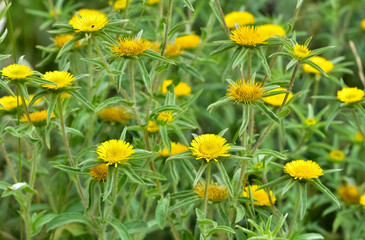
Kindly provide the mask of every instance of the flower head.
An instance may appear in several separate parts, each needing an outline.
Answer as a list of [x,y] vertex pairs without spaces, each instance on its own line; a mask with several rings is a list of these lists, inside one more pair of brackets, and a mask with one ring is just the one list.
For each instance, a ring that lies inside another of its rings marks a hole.
[[[48,110],[44,110],[42,111],[37,111],[33,113],[30,113],[29,116],[32,123],[36,126],[40,126],[44,124],[47,119]],[[28,122],[28,119],[26,115],[24,114],[21,119],[22,122]],[[55,117],[54,113],[52,113],[51,116],[51,118],[53,118]]]
[[254,47],[258,45],[266,44],[267,43],[265,41],[269,38],[267,33],[264,32],[261,28],[253,26],[241,26],[240,28],[233,30],[231,36],[230,34],[230,39],[237,43],[237,44],[242,45],[248,47]]
[[[224,185],[218,185],[218,183],[213,181],[211,181],[211,182],[208,186],[208,200],[214,202],[220,202],[228,198],[228,191],[226,186]],[[194,187],[194,192],[202,199],[204,199],[205,196],[206,182],[202,182],[204,183],[199,183],[195,186]]]
[[361,22],[361,29],[364,30],[365,30],[365,20],[364,18]]
[[242,79],[235,82],[231,82],[228,89],[227,90],[227,97],[233,100],[237,103],[238,102],[242,102],[246,104],[251,104],[252,102],[261,98],[263,94],[263,88],[262,88],[260,83],[251,83]]
[[[329,61],[322,57],[316,56],[312,57],[308,60],[319,66],[325,73],[329,73],[334,67],[334,65]],[[316,75],[320,75],[320,73],[319,71],[308,64],[303,64],[303,70],[308,73],[315,73]]]
[[271,24],[266,24],[258,26],[260,27],[263,32],[265,35],[266,33],[267,38],[274,37],[276,37],[276,35],[283,37],[285,35],[285,31],[283,27],[279,25]]
[[63,34],[55,36],[54,41],[56,46],[60,47],[61,48],[69,41],[75,37],[71,34]]
[[305,119],[305,124],[308,126],[312,126],[316,124],[316,120],[312,118],[309,118]]
[[362,134],[360,133],[356,133],[354,137],[354,141],[357,142],[363,142],[364,139]]
[[1,70],[1,74],[7,78],[12,80],[23,79],[28,79],[28,77],[34,74],[33,70],[28,66],[23,65],[19,64],[13,64],[6,67],[5,67]]
[[225,14],[225,19],[228,28],[234,28],[236,24],[240,26],[251,24],[255,23],[254,15],[251,14],[251,13],[244,11],[234,11],[230,13],[229,12],[226,16]]
[[162,123],[163,124],[169,123],[173,121],[174,119],[174,117],[172,113],[170,112],[161,112],[158,116],[157,118],[158,122]]
[[335,161],[340,162],[344,160],[345,156],[344,152],[343,152],[340,150],[332,150],[329,155],[330,159]]
[[159,131],[159,127],[155,122],[151,121],[150,120],[147,127],[147,131],[153,133],[157,132]]
[[[243,192],[242,196],[248,198],[250,197],[250,190],[251,188],[252,197],[254,201],[254,205],[261,206],[270,206],[270,200],[268,196],[268,195],[264,189],[256,190],[261,187],[257,185],[250,185],[250,187],[245,187],[245,189]],[[272,191],[270,189],[269,193],[273,204],[276,200],[276,197],[274,196]]]
[[360,203],[363,207],[365,210],[365,194],[363,194],[360,198]]
[[[10,96],[5,96],[0,98],[0,103],[3,107],[0,106],[0,110],[11,110],[17,108],[17,107],[18,102],[20,107],[22,104],[21,98],[19,96],[18,101],[16,97]],[[39,99],[35,101],[34,105],[37,105],[43,100]],[[29,95],[30,100],[32,100],[34,96],[35,95]],[[25,100],[27,105],[29,104],[28,100]]]
[[127,161],[131,158],[131,155],[135,152],[132,145],[129,143],[122,140],[110,140],[102,143],[101,144],[101,145],[97,147],[97,150],[98,158],[104,160],[108,166],[114,164],[116,168],[118,163],[119,164],[123,163]]
[[[127,0],[119,0],[115,1],[115,2],[113,6],[113,9],[116,10],[121,10],[126,8],[127,4]],[[112,3],[112,1],[110,1],[111,3]],[[111,4],[109,4],[111,5],[113,4]]]
[[351,88],[344,88],[338,91],[337,93],[337,97],[341,102],[348,103],[352,103],[360,101],[364,99],[365,93],[363,90],[356,88],[358,87],[355,87]]
[[[183,82],[179,82],[175,87],[174,89],[175,95],[176,97],[183,96],[187,96],[191,94],[191,88],[188,84]],[[163,94],[166,94],[168,91],[167,87],[171,85],[173,82],[173,80],[165,80],[162,85],[162,86],[161,90]]]
[[[286,93],[280,93],[282,94],[278,94],[267,97],[264,97],[262,98],[265,103],[275,106],[282,106],[285,98]],[[287,89],[285,88],[276,88],[266,93],[268,93],[282,91],[287,91]],[[286,104],[293,96],[293,94],[290,92],[286,101]]]
[[112,45],[112,52],[117,56],[123,57],[128,56],[135,56],[140,54],[149,49],[151,45],[149,41],[139,38],[137,39],[136,37],[132,38],[128,37],[123,37],[125,38],[121,38],[117,41],[120,46],[114,45]]
[[[180,55],[184,52],[180,46],[176,44],[172,45],[171,44],[167,44],[166,47],[164,54],[165,57],[175,57]],[[151,44],[151,48],[153,51],[160,52],[159,50],[160,44],[159,42],[155,42]]]
[[71,85],[75,78],[73,75],[67,72],[61,71],[54,71],[50,72],[47,72],[43,75],[40,77],[46,80],[50,81],[56,84],[57,85],[47,84],[42,84],[42,88],[43,87],[50,89],[55,89],[55,90],[67,87],[67,86]]
[[340,187],[339,187],[337,191],[346,204],[355,204],[359,203],[360,197],[360,196],[355,186],[348,186],[347,182],[346,184],[344,184]]
[[[160,0],[147,0],[146,3],[150,5],[152,5],[160,2]],[[145,1],[143,0],[142,0],[140,1]]]
[[323,170],[317,163],[310,160],[304,161],[306,160],[295,160],[288,163],[284,166],[284,172],[287,173],[295,179],[300,179],[298,180],[305,179],[310,179],[317,178],[322,175],[323,175]]
[[192,150],[192,154],[197,158],[195,159],[204,159],[208,162],[212,160],[218,162],[217,158],[220,157],[226,157],[231,156],[227,153],[230,148],[230,146],[226,143],[226,139],[217,135],[213,134],[204,134],[196,137],[192,140],[190,149]]
[[69,22],[69,24],[71,24],[75,30],[75,32],[94,32],[102,29],[108,23],[109,19],[105,16],[106,14],[96,10],[84,9],[83,9],[76,12],[80,15],[79,17],[76,13]]
[[189,147],[178,142],[171,142],[171,153],[170,153],[168,148],[165,145],[164,149],[159,151],[159,154],[165,157],[172,156],[186,151],[189,150]]
[[302,45],[296,44],[293,49],[293,54],[299,59],[301,59],[308,56],[311,52],[306,46]]
[[177,45],[181,47],[183,49],[191,48],[195,48],[199,45],[200,41],[200,37],[198,35],[194,34],[190,34],[188,35],[187,35],[176,38],[175,43],[175,45]]
[[96,166],[90,168],[90,175],[95,179],[100,182],[103,181],[103,183],[107,180],[108,172],[108,165],[106,164],[100,164]]
[[264,163],[260,162],[255,164],[254,163],[253,168],[257,170],[258,169],[259,169],[263,168],[263,164]]
[[112,122],[116,122],[123,123],[127,120],[131,118],[131,115],[125,112],[125,110],[120,108],[107,108],[103,109],[98,112],[98,116],[105,121]]

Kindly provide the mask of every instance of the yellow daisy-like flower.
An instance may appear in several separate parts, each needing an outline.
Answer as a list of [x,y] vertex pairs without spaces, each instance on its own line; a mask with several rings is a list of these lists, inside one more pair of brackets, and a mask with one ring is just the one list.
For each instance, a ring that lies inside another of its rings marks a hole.
[[73,39],[74,36],[70,34],[63,34],[55,36],[54,41],[56,46],[60,47],[61,48],[69,41],[72,39]]
[[240,102],[242,102],[246,104],[251,104],[252,102],[261,98],[263,94],[263,89],[265,89],[261,87],[261,83],[251,83],[242,79],[239,80],[235,82],[230,82],[229,87],[227,90],[227,97],[235,101],[235,103]]
[[228,28],[234,28],[236,24],[240,26],[251,24],[255,23],[254,15],[251,14],[251,13],[244,11],[233,11],[225,16],[225,20]]
[[[218,183],[213,181],[211,181],[211,182],[208,186],[208,200],[214,202],[220,202],[228,198],[228,190],[226,186],[224,185],[218,185]],[[194,192],[202,199],[204,199],[205,196],[206,182],[202,182],[204,183],[199,183],[195,186],[194,187]]]
[[323,170],[317,163],[310,160],[304,161],[306,160],[295,160],[288,163],[284,166],[284,172],[287,173],[295,179],[300,179],[298,180],[305,179],[309,179],[318,178],[318,177],[323,175]]
[[306,120],[305,118],[305,124],[308,126],[312,126],[316,124],[316,120],[311,118],[307,118]]
[[125,110],[120,108],[106,108],[104,109],[103,109],[98,112],[98,116],[105,121],[114,122],[124,123],[129,119],[131,118],[131,115],[125,112]]
[[361,133],[356,133],[354,139],[355,142],[363,142],[364,138],[363,140],[363,137]]
[[[329,61],[322,57],[316,56],[313,57],[308,60],[319,66],[325,73],[329,73],[334,67],[334,65]],[[315,73],[316,75],[320,75],[320,73],[319,71],[308,64],[303,64],[303,70],[308,73]]]
[[77,32],[94,32],[102,29],[108,22],[109,21],[105,14],[98,11],[94,13],[88,13],[80,14],[81,18],[78,15],[76,19],[73,17],[69,22],[73,27],[76,33]]
[[365,20],[364,18],[361,22],[361,29],[364,30],[365,30]]
[[285,36],[285,31],[283,27],[279,25],[271,24],[265,24],[258,27],[264,32],[262,33],[266,34],[267,38],[273,37],[277,37],[275,36],[277,35],[282,37]]
[[355,87],[351,88],[344,88],[338,91],[337,93],[337,97],[341,102],[348,103],[352,103],[360,101],[364,99],[365,93],[363,90],[356,88],[358,87]]
[[171,154],[166,146],[162,151],[160,149],[159,154],[165,157],[172,156],[186,151],[189,150],[189,147],[178,142],[171,142]]
[[33,70],[28,66],[17,64],[13,64],[6,67],[5,67],[1,70],[1,74],[7,78],[10,79],[14,80],[21,79],[28,79],[28,77],[34,74]]
[[359,203],[360,197],[360,196],[355,186],[348,186],[347,182],[346,184],[344,184],[340,187],[339,187],[337,191],[340,196],[344,201],[347,204],[355,204]]
[[120,46],[112,45],[112,51],[114,55],[123,57],[126,56],[135,56],[140,54],[149,49],[151,44],[149,41],[139,38],[138,40],[136,37],[130,38],[132,37],[123,37],[125,38],[121,38],[117,41],[119,45]]
[[[282,94],[272,95],[274,96],[264,97],[262,98],[265,103],[275,106],[282,106],[283,102],[285,98],[286,93],[280,93]],[[277,88],[268,92],[268,93],[282,91],[287,91],[287,89],[285,88]],[[293,94],[291,93],[289,93],[286,103],[293,97]]]
[[[268,195],[264,189],[256,190],[261,187],[258,185],[250,185],[250,187],[245,187],[245,189],[243,192],[242,196],[248,198],[250,197],[250,192],[249,188],[251,188],[252,197],[254,201],[254,205],[259,206],[270,206],[270,200],[268,196]],[[276,198],[271,190],[269,193],[273,204],[274,203],[276,202]]]
[[344,152],[340,150],[332,150],[329,155],[330,159],[332,159],[332,160],[340,162],[344,160],[345,156]]
[[217,135],[213,134],[204,134],[196,137],[192,140],[190,149],[192,150],[192,154],[196,157],[197,161],[199,159],[204,159],[208,162],[212,160],[218,162],[217,158],[220,157],[227,157],[231,155],[227,153],[230,148],[230,146],[226,143],[226,139]]
[[90,175],[95,179],[100,182],[103,181],[103,183],[107,180],[108,172],[108,165],[106,164],[101,164],[90,168]]
[[131,155],[135,152],[132,145],[129,143],[122,140],[110,140],[102,143],[101,144],[101,145],[97,147],[97,150],[98,158],[104,160],[108,166],[114,164],[116,168],[118,163],[119,164],[123,163],[127,161],[131,158]]
[[[180,55],[184,52],[179,45],[173,44],[175,45],[167,44],[166,47],[164,54],[165,57],[175,57]],[[160,44],[159,42],[155,42],[151,44],[151,48],[153,51],[160,52],[159,50]]]
[[[177,86],[176,85],[174,89],[175,95],[176,97],[183,96],[189,96],[191,93],[191,88],[188,84],[183,82],[179,82]],[[171,85],[173,82],[173,80],[165,80],[162,85],[161,92],[164,94],[166,94],[168,91],[167,87]]]
[[[45,110],[41,111],[37,111],[33,113],[30,113],[29,115],[31,122],[35,124],[40,123],[41,123],[47,120],[47,118],[48,110]],[[21,119],[22,122],[28,122],[28,119],[26,115],[24,114]],[[52,113],[51,116],[51,118],[53,118],[55,117],[54,113]]]
[[157,132],[159,131],[159,127],[155,122],[151,121],[150,120],[147,127],[147,131],[153,133]]
[[189,34],[191,35],[187,35],[176,38],[175,43],[175,45],[177,45],[181,47],[182,49],[186,49],[195,48],[200,44],[200,38],[198,35],[194,34]]
[[65,99],[71,96],[71,94],[67,93],[62,93],[60,96],[61,99]]
[[57,85],[47,84],[42,84],[42,88],[43,87],[50,89],[54,89],[55,90],[67,87],[67,86],[71,85],[75,78],[73,75],[67,72],[61,71],[54,71],[50,72],[47,72],[43,75],[40,77],[42,78],[49,81],[53,82]]
[[308,56],[311,52],[306,46],[302,45],[296,44],[293,49],[293,54],[299,59],[301,59]]
[[168,123],[172,122],[174,119],[174,117],[172,113],[170,112],[161,112],[158,116],[157,120],[161,123],[165,124]]
[[79,16],[84,17],[94,15],[99,15],[106,16],[106,14],[100,11],[93,9],[81,9],[77,11],[69,21],[68,24],[72,25],[76,23],[80,18]]
[[[152,5],[160,2],[160,0],[147,0],[146,3],[150,5]],[[142,2],[145,0],[141,0]]]
[[253,26],[242,26],[238,29],[233,30],[231,36],[230,34],[230,39],[237,43],[237,44],[242,45],[248,47],[254,47],[258,45],[266,44],[268,42],[264,42],[269,38],[268,36],[261,28]]
[[365,210],[365,194],[363,194],[360,198],[360,202],[359,200],[360,203],[363,207]]
[[[12,96],[5,96],[0,98],[0,103],[3,107],[0,106],[0,110],[11,110],[17,108],[17,98]],[[43,99],[37,99],[39,100],[35,101],[34,105],[38,105],[42,100]],[[18,98],[19,106],[23,105],[22,104],[22,101],[20,97]],[[32,100],[34,96],[35,95],[29,95],[30,100]],[[27,105],[30,103],[26,100],[25,100]]]

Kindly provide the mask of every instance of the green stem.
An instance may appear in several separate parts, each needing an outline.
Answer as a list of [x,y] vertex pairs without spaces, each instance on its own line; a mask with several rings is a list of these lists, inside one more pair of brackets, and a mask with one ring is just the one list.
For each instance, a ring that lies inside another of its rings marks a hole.
[[221,20],[223,23],[225,29],[228,35],[228,36],[232,34],[231,33],[229,29],[225,20],[224,14],[220,4],[219,0],[217,0],[215,1],[220,14]]
[[[16,54],[16,42],[15,40],[13,27],[12,20],[10,12],[10,8],[7,12],[8,21],[9,25],[9,27],[11,38],[12,43],[13,47],[13,55],[14,63],[18,62],[17,61]],[[8,5],[8,0],[5,0],[5,4]]]
[[297,199],[297,201],[295,206],[295,210],[293,218],[290,224],[290,225],[287,237],[290,237],[294,229],[294,228],[297,218],[299,211],[300,198],[298,194]]
[[[361,127],[359,120],[354,109],[351,110],[351,111],[355,122],[359,131],[363,137],[364,140],[365,140],[365,134]],[[364,144],[365,144],[365,141],[364,142],[363,140]]]
[[206,179],[204,195],[204,201],[203,210],[204,216],[206,216],[208,204],[208,198],[210,179],[211,168],[211,164],[209,162],[206,169]]
[[134,61],[132,60],[129,65],[130,78],[131,96],[132,100],[135,106],[137,104],[136,101],[135,85],[134,68]]
[[173,0],[169,0],[168,11],[168,15],[166,19],[166,23],[164,35],[163,47],[161,51],[161,56],[163,56],[166,49],[167,43],[167,38],[170,22],[171,24],[171,19],[173,4]]
[[252,57],[251,51],[249,48],[247,54],[248,59],[247,62],[248,63],[247,70],[247,76],[246,81],[250,81],[251,71],[251,63],[252,59],[251,55]]
[[[88,88],[88,100],[91,101],[92,101],[93,93],[92,94],[93,82],[93,67],[92,63],[89,63],[88,66],[89,73]],[[91,60],[92,58],[92,44],[93,42],[95,46],[96,45],[94,41],[92,40],[91,39],[89,43],[88,41],[88,56]]]
[[5,148],[4,143],[2,143],[0,144],[1,152],[2,152],[9,169],[11,175],[15,183],[19,182],[18,181],[16,177],[16,174],[13,167],[12,166],[11,162]]

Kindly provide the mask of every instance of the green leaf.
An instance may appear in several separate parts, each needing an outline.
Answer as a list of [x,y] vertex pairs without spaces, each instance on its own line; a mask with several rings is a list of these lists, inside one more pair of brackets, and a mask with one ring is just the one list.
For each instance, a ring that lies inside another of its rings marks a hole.
[[47,224],[47,231],[49,231],[55,229],[60,226],[71,223],[76,223],[74,222],[81,223],[82,223],[89,226],[90,227],[92,227],[91,221],[81,213],[73,213],[69,212],[71,213],[63,213],[59,214],[54,218]]
[[199,169],[196,175],[195,179],[193,183],[193,186],[196,186],[204,172],[209,163],[206,163],[204,162]]
[[204,82],[205,80],[204,78],[199,71],[198,71],[194,68],[190,66],[183,63],[178,64],[179,68],[180,67],[191,75],[195,77],[201,81]]
[[292,188],[297,181],[293,178],[286,184],[287,185],[283,188],[282,192],[282,196],[289,190]]
[[0,80],[0,88],[4,89],[4,90],[14,97],[15,97],[15,95],[8,85],[4,82],[6,81]]
[[208,237],[215,233],[219,232],[223,232],[235,234],[235,231],[231,228],[227,226],[218,226],[214,228],[208,231],[210,232],[207,233],[207,237]]
[[278,117],[269,109],[268,109],[266,105],[261,102],[256,102],[256,103],[259,107],[270,119],[274,121],[278,124],[280,123],[280,121]]
[[117,232],[120,238],[120,239],[125,240],[132,240],[132,239],[126,228],[119,220],[114,218],[115,217],[111,217],[109,221],[109,223]]
[[227,103],[231,101],[226,95],[225,97],[223,97],[214,103],[210,104],[207,109],[210,113],[211,112],[216,108]]
[[88,175],[88,173],[86,172],[81,172],[81,169],[76,168],[62,164],[61,164],[57,162],[51,161],[51,164],[52,162],[54,168],[61,170],[65,172],[77,174],[83,174]]
[[299,194],[300,206],[299,204],[300,212],[300,219],[303,220],[307,207],[307,183],[299,183]]
[[6,190],[3,193],[1,197],[5,197],[11,195],[15,195],[16,193],[20,193],[22,189],[23,190],[26,192],[31,193],[37,193],[37,191],[29,186],[27,183],[23,182],[19,182],[12,185],[8,186],[7,186]]
[[210,56],[213,56],[229,50],[234,47],[235,47],[235,44],[233,43],[227,43],[229,44],[224,44],[219,47],[210,54]]
[[[143,80],[147,90],[151,95],[152,93],[151,91],[152,87],[151,80],[148,72],[142,59],[138,58],[137,57],[136,61],[138,65]],[[133,63],[134,62],[130,63],[133,64]]]
[[314,68],[322,74],[323,76],[328,77],[328,75],[323,71],[321,67],[320,67],[316,64],[313,62],[309,60],[302,62],[305,63],[309,65]]
[[166,146],[169,151],[170,153],[171,151],[171,142],[168,136],[167,129],[167,128],[164,124],[163,126],[159,126],[159,130],[163,144]]
[[269,149],[261,149],[257,151],[257,154],[263,154],[276,157],[277,158],[284,160],[288,159],[287,158],[285,155],[277,151]]
[[316,179],[312,179],[311,181],[315,187],[321,191],[329,196],[338,206],[339,209],[341,207],[340,203],[336,197],[332,192],[333,191],[331,191],[321,183],[321,182],[318,178]]
[[157,223],[161,230],[164,229],[168,213],[168,211],[170,203],[170,195],[168,194],[167,193],[166,197],[162,197],[158,202],[155,213],[155,218]]
[[269,79],[271,75],[271,71],[267,61],[267,59],[264,53],[263,48],[264,47],[258,47],[260,48],[256,49],[256,53],[260,60],[264,68],[265,72],[268,75]]
[[231,197],[233,197],[233,188],[228,175],[222,162],[220,161],[218,161],[216,165],[218,168],[221,174],[223,182],[227,187],[229,191]]
[[144,182],[134,171],[131,167],[127,165],[123,165],[123,167],[121,168],[126,175],[130,178],[130,180],[139,184],[144,184]]
[[267,188],[269,187],[271,188],[271,187],[282,183],[286,181],[287,180],[291,179],[291,177],[287,174],[285,174],[285,175],[275,179],[275,180],[272,181],[267,183],[268,184],[261,185],[261,187],[257,190]]
[[189,23],[189,21],[181,21],[176,24],[170,29],[169,28],[168,37],[174,36],[173,35],[181,30],[179,29],[182,28],[184,25]]
[[282,215],[279,220],[277,224],[272,233],[272,236],[276,236],[276,235],[279,231],[285,222],[286,218],[287,218],[288,214],[284,214],[286,215]]
[[184,1],[184,5],[190,9],[190,10],[194,12],[195,11],[192,4],[191,4],[190,0],[182,0]]
[[181,112],[184,110],[180,107],[175,105],[164,105],[166,106],[162,106],[155,109],[151,112],[151,116],[156,115],[162,112],[170,111],[177,112]]
[[232,69],[236,68],[237,65],[241,63],[242,63],[242,61],[248,53],[249,50],[246,48],[242,48],[244,47],[240,48],[239,48],[235,50],[239,52],[238,53],[236,57],[235,55],[235,59],[233,59]]
[[114,179],[116,177],[118,177],[118,174],[115,174],[114,172],[119,170],[116,166],[115,168],[113,164],[112,167],[109,167],[107,179],[106,183],[104,187],[103,197],[103,201],[104,201],[108,198],[112,191]]
[[97,112],[111,105],[118,103],[123,103],[129,106],[133,106],[133,103],[126,100],[120,97],[112,97],[108,99],[99,104],[95,109],[95,112]]
[[156,60],[171,64],[175,64],[176,63],[172,60],[162,56],[158,53],[152,50],[148,50],[144,51],[141,55],[143,55]]
[[68,91],[68,93],[69,93],[74,97],[84,104],[84,105],[90,109],[90,110],[95,111],[95,107],[82,95],[79,92],[75,91]]
[[60,57],[67,51],[69,51],[79,40],[83,38],[83,35],[81,34],[77,34],[76,36],[64,44],[62,48],[60,50],[56,58],[58,59]]
[[174,213],[176,210],[185,207],[189,207],[193,205],[199,201],[200,201],[200,199],[197,195],[195,196],[188,197],[178,201],[175,205],[171,206],[170,205],[169,211],[170,213]]
[[47,124],[48,124],[51,118],[52,114],[53,113],[57,103],[58,99],[59,96],[56,94],[51,94],[51,96],[50,100],[48,104],[47,120]]
[[234,206],[236,210],[236,214],[235,223],[238,223],[239,222],[244,218],[245,214],[245,210],[242,204],[237,204]]

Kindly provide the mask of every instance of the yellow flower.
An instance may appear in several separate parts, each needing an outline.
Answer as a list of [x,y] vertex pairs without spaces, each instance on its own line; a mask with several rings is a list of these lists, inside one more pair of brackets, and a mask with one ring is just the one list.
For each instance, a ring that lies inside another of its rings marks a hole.
[[[322,57],[316,56],[313,57],[308,60],[319,66],[325,73],[329,73],[334,67],[334,65],[329,61]],[[303,64],[303,70],[308,73],[315,73],[316,75],[320,75],[320,72],[308,64]]]
[[[30,113],[29,115],[31,122],[35,124],[36,126],[41,125],[43,124],[41,123],[47,120],[47,118],[48,110],[45,110],[41,111],[37,111],[33,113]],[[28,119],[26,115],[24,114],[21,119],[22,122],[28,122]],[[51,118],[53,118],[55,117],[54,113],[52,113],[51,116]]]
[[153,133],[158,132],[159,130],[159,129],[158,125],[154,122],[153,121],[149,121],[147,128],[147,131]]
[[330,158],[335,161],[339,161],[340,162],[344,160],[345,156],[344,152],[343,152],[339,150],[332,150],[329,155]]
[[109,20],[108,19],[105,15],[105,13],[100,12],[96,10],[88,10],[85,12],[81,12],[81,10],[78,12],[81,17],[77,15],[72,18],[69,22],[69,24],[71,24],[75,30],[75,32],[94,32],[102,29],[107,24]]
[[[156,3],[159,3],[161,1],[159,0],[147,0],[146,3],[150,5],[152,5]],[[141,0],[142,2],[145,0]]]
[[161,112],[158,116],[157,120],[161,123],[165,124],[173,121],[174,119],[174,117],[172,113],[170,112]]
[[311,52],[306,46],[302,45],[296,44],[293,49],[293,54],[299,59],[301,59],[308,56]]
[[5,67],[1,70],[1,74],[7,78],[14,80],[17,79],[28,79],[29,76],[33,75],[33,70],[28,66],[17,64],[13,64],[6,67]]
[[246,104],[251,104],[252,102],[261,98],[263,94],[263,88],[261,87],[261,83],[251,83],[241,79],[235,82],[230,82],[229,87],[227,90],[227,97],[235,101],[235,103],[240,102],[242,102]]
[[352,103],[360,101],[364,99],[365,92],[363,90],[356,88],[358,87],[355,87],[351,88],[344,88],[338,91],[337,93],[337,97],[341,102],[348,103]]
[[[175,57],[180,55],[184,52],[181,48],[181,47],[175,44],[176,45],[167,44],[166,47],[164,54],[165,57]],[[155,42],[151,44],[151,48],[153,51],[160,52],[159,50],[160,44],[159,42]]]
[[365,30],[365,20],[364,18],[361,22],[361,26],[362,30]]
[[274,37],[276,37],[276,35],[283,37],[285,35],[285,31],[283,27],[279,25],[271,24],[264,24],[259,26],[264,33],[265,35],[266,33],[267,38]]
[[191,48],[195,48],[199,45],[200,41],[200,37],[198,35],[194,34],[189,34],[191,35],[187,35],[176,38],[175,43],[175,45],[177,45],[181,47],[182,49]]
[[361,133],[356,133],[354,139],[355,142],[363,142],[363,137]]
[[[0,110],[11,110],[17,108],[17,98],[12,96],[5,96],[0,98],[0,103],[3,107],[0,106]],[[36,101],[35,101],[34,105],[37,105],[43,100],[39,99]],[[18,98],[19,106],[23,105],[22,104],[22,101],[20,97]],[[34,96],[35,95],[29,95],[30,100],[32,100]],[[27,105],[30,103],[26,100],[25,100]]]
[[[259,206],[270,206],[270,200],[268,196],[268,195],[264,189],[256,190],[261,187],[257,185],[250,185],[252,196],[252,197],[254,201],[254,205]],[[249,198],[250,196],[250,192],[249,187],[245,187],[245,189],[242,195],[244,197]],[[273,204],[276,200],[276,197],[274,196],[272,191],[270,189],[269,193]]]
[[316,124],[316,120],[311,118],[307,118],[305,121],[305,124],[308,126],[312,126]]
[[[226,186],[224,185],[218,185],[218,183],[213,181],[211,181],[211,182],[208,186],[208,200],[214,202],[220,202],[228,198],[228,191]],[[206,182],[202,182],[204,183],[199,183],[195,186],[194,187],[194,192],[202,199],[204,199],[205,196]]]
[[[191,88],[188,84],[183,82],[179,82],[177,86],[176,85],[174,89],[175,95],[176,97],[183,96],[187,96],[191,94]],[[162,86],[161,90],[163,94],[166,94],[168,91],[167,87],[173,83],[173,80],[165,80],[162,85]]]
[[63,34],[55,36],[54,40],[55,44],[56,45],[61,48],[69,41],[72,39],[73,39],[74,36],[70,34]]
[[240,26],[256,23],[255,22],[254,16],[250,13],[245,11],[233,11],[225,16],[225,20],[227,24],[228,28],[234,28],[236,24]]
[[266,41],[269,37],[268,36],[261,28],[253,26],[242,26],[238,29],[233,30],[231,36],[230,34],[230,39],[240,45],[251,47],[259,45],[266,44],[265,39]]
[[363,194],[360,198],[360,203],[363,207],[365,210],[365,194]]
[[55,71],[51,72],[47,72],[43,75],[40,77],[42,78],[49,81],[53,82],[57,85],[47,84],[42,84],[42,88],[43,87],[50,89],[55,89],[55,90],[67,87],[67,86],[71,85],[75,78],[73,75],[67,72],[61,71]]
[[355,204],[359,203],[360,197],[360,196],[355,186],[348,186],[347,182],[346,184],[344,184],[340,187],[339,187],[337,191],[346,204]]
[[98,15],[106,16],[106,14],[100,11],[93,9],[81,9],[77,11],[69,21],[68,24],[72,25],[76,23],[80,18],[79,15],[82,18],[87,16]]
[[132,145],[129,143],[122,140],[110,140],[102,143],[101,144],[101,145],[97,147],[97,150],[98,158],[104,160],[108,166],[114,164],[116,168],[118,163],[119,164],[123,163],[127,161],[131,158],[131,155],[135,152]]
[[151,45],[149,41],[139,38],[138,40],[136,37],[130,38],[132,37],[123,37],[125,38],[121,38],[117,41],[120,46],[112,45],[112,52],[117,56],[123,57],[124,56],[135,56],[140,54],[149,49]]
[[71,96],[71,94],[67,93],[61,93],[60,97],[61,99],[65,99]]
[[159,151],[160,155],[164,156],[165,157],[172,156],[186,151],[189,150],[189,147],[178,142],[171,142],[171,153],[170,153],[168,148],[166,147],[163,148],[165,149]]
[[107,180],[108,172],[108,165],[106,164],[101,164],[90,168],[90,175],[95,179],[100,182],[103,181],[103,183]]
[[255,169],[259,169],[263,167],[263,163],[261,162],[254,164],[253,167]]
[[103,109],[98,112],[98,116],[105,121],[114,122],[124,123],[127,120],[131,118],[131,115],[125,112],[125,110],[120,108],[106,108],[104,109]]
[[[274,96],[264,97],[262,98],[265,103],[275,106],[282,106],[286,93],[280,93],[282,94],[272,95]],[[282,91],[287,91],[287,89],[285,88],[277,88],[268,92],[268,93]],[[293,94],[291,93],[289,93],[286,103],[293,97]]]
[[231,155],[227,153],[230,148],[230,146],[226,143],[226,139],[217,135],[213,134],[204,134],[196,137],[192,140],[190,149],[192,150],[192,154],[196,157],[197,161],[199,159],[204,159],[208,162],[212,160],[218,162],[217,158],[220,157],[227,157]]
[[306,160],[295,160],[288,163],[284,166],[284,172],[287,173],[295,179],[300,179],[298,180],[304,179],[308,179],[317,178],[322,175],[323,175],[323,170],[317,163],[310,160],[304,161]]

